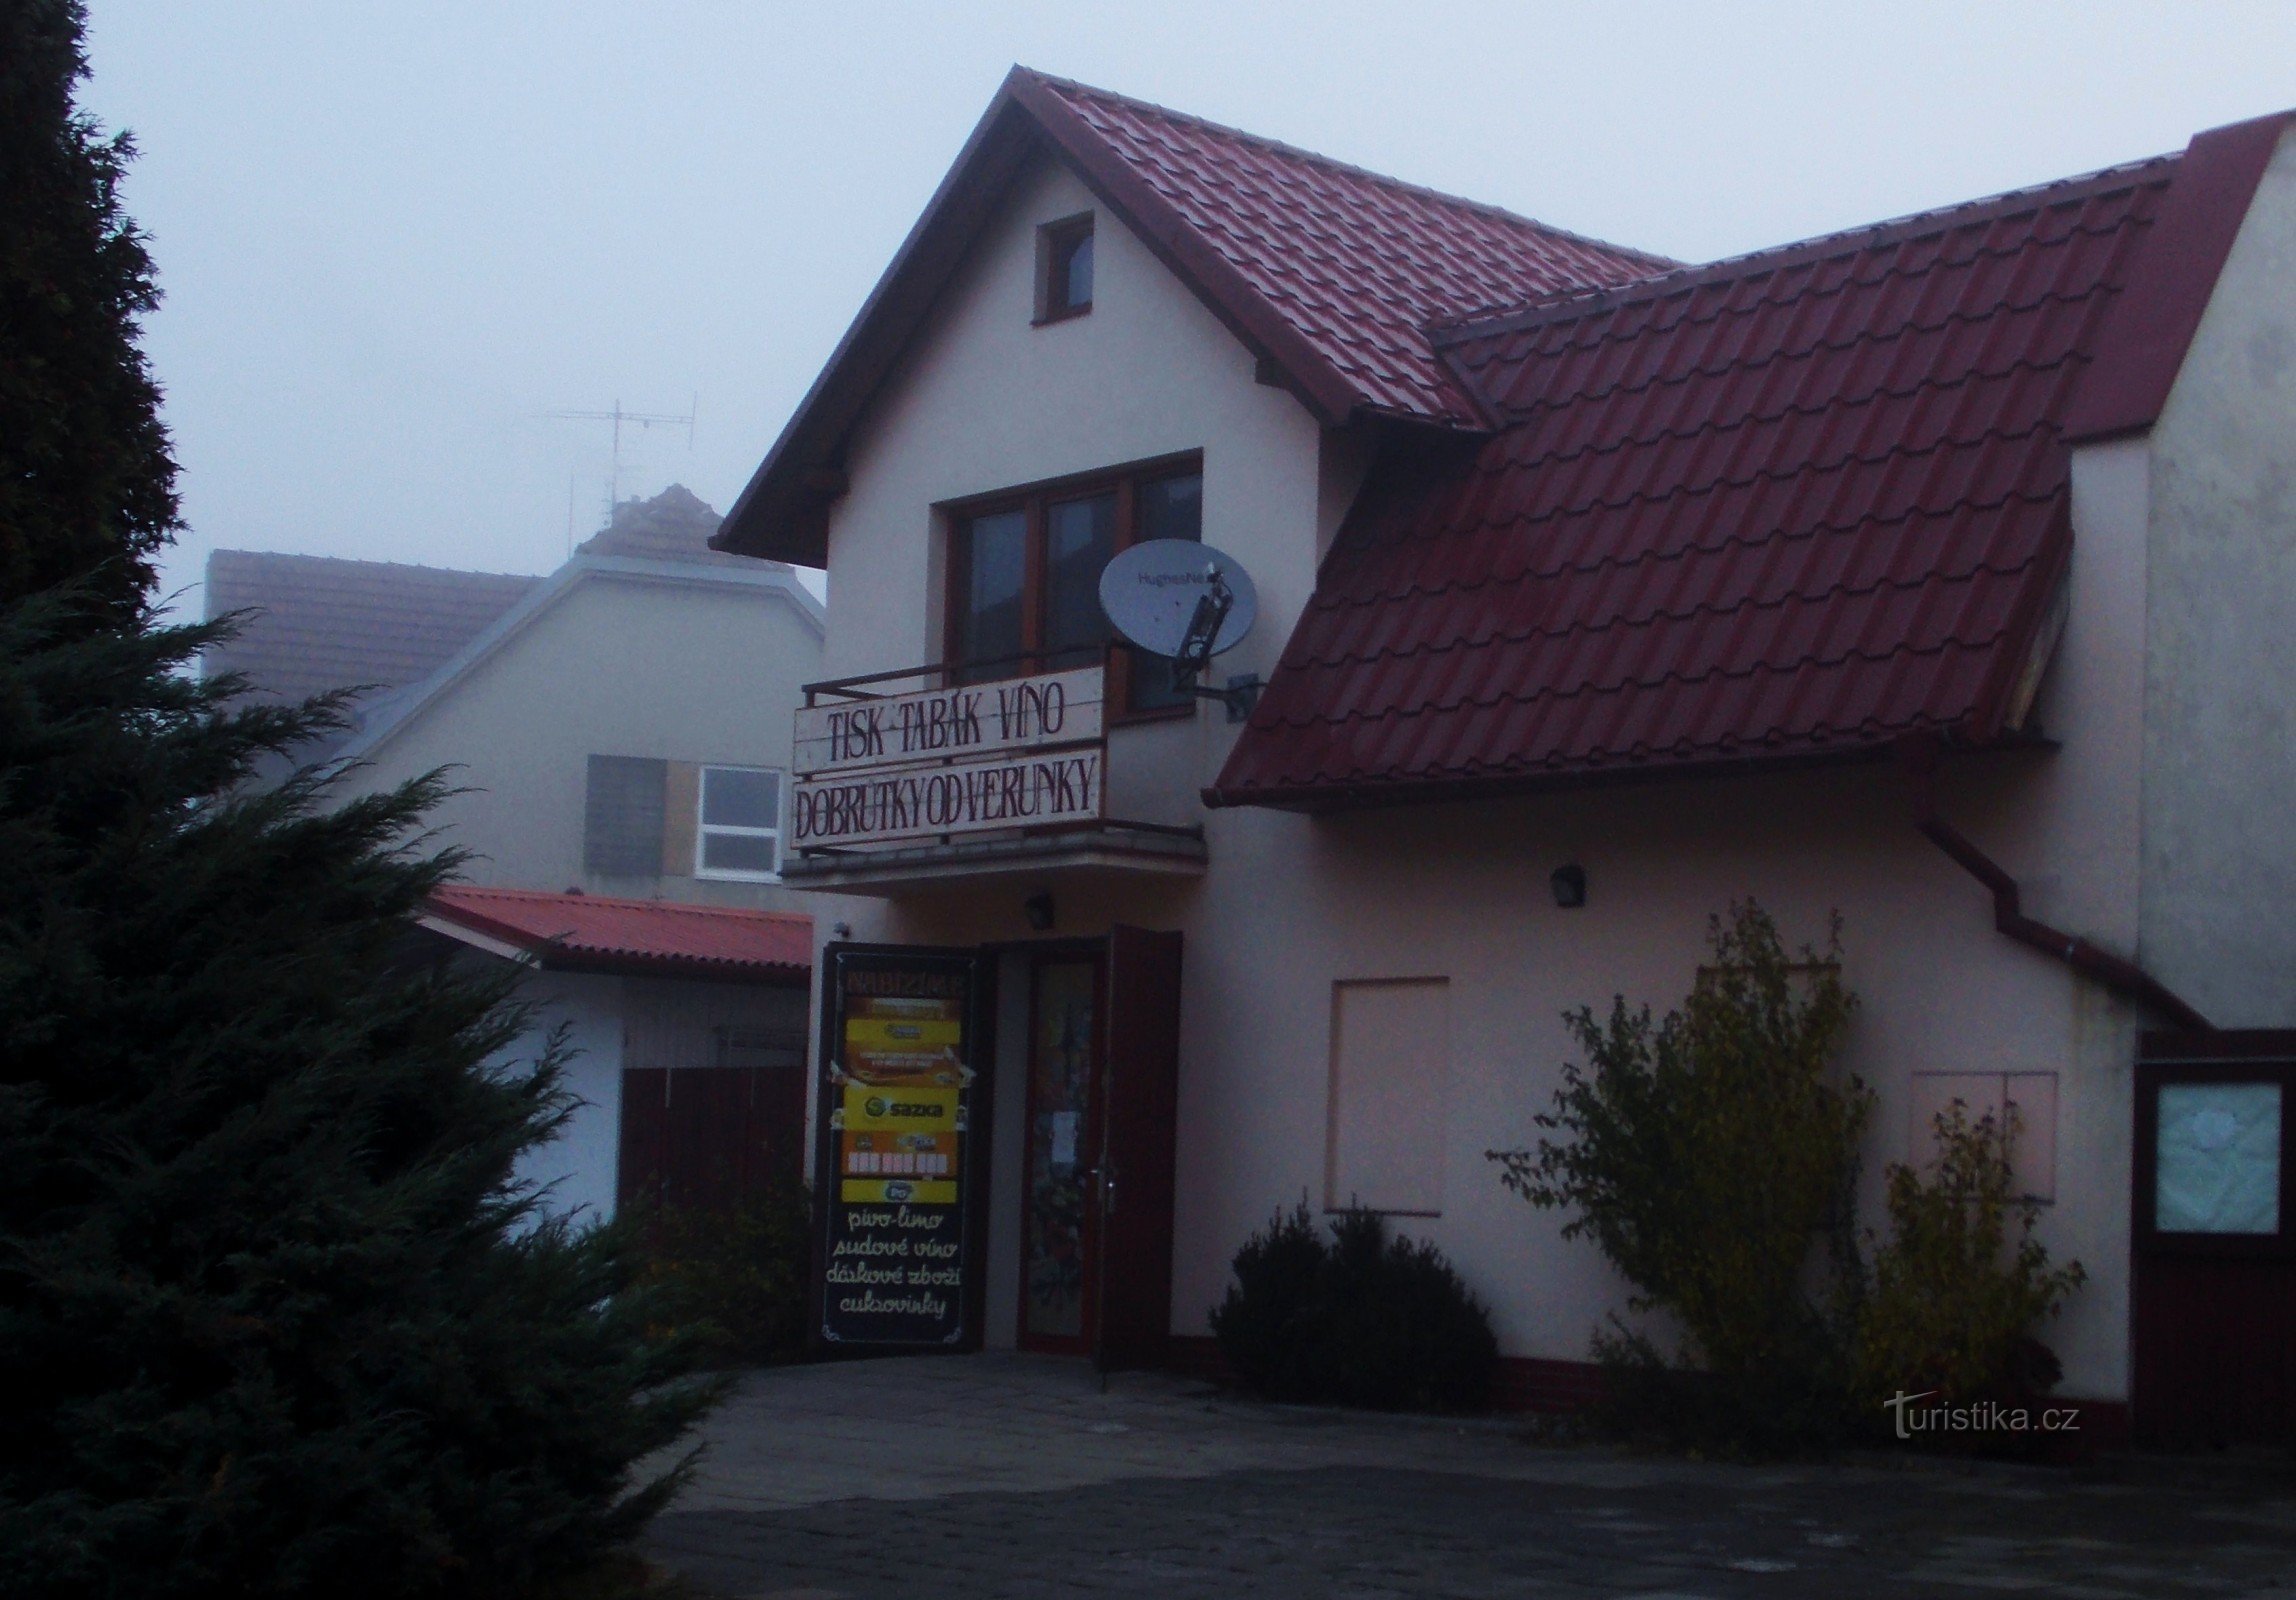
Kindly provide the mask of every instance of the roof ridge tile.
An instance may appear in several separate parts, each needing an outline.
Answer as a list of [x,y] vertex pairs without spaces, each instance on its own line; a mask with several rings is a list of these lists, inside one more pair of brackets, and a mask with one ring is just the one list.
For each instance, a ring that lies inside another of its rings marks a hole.
[[2096,171],[1772,246],[1704,263],[1690,264],[1615,286],[1558,291],[1492,316],[1432,323],[1428,334],[1439,345],[1489,338],[1708,283],[1757,278],[1766,273],[1801,269],[1829,256],[1853,253],[1888,243],[1909,242],[1993,218],[1995,210],[2006,216],[2059,203],[2072,203],[2167,183],[2183,156],[2179,151],[2106,167]]

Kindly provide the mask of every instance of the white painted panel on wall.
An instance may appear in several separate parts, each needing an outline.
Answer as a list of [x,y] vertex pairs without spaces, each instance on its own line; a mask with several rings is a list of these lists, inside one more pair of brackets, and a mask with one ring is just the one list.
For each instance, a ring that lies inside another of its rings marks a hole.
[[1448,979],[1341,981],[1333,985],[1327,1156],[1326,1205],[1333,1208],[1355,1205],[1387,1213],[1434,1215],[1442,1211],[1450,1016]]
[[2046,1072],[1915,1073],[1912,1078],[1912,1110],[1908,1157],[1915,1168],[1928,1169],[1937,1160],[1936,1118],[1958,1099],[1963,1105],[1965,1118],[1972,1124],[1988,1116],[2001,1121],[2006,1104],[2016,1109],[2017,1130],[2010,1168],[2017,1195],[2046,1203],[2054,1200],[2057,1074]]

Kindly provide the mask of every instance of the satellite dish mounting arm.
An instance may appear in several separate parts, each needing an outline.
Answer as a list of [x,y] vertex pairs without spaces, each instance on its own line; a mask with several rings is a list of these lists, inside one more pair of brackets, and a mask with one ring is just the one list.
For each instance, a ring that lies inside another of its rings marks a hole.
[[1217,700],[1226,707],[1231,721],[1245,721],[1257,699],[1258,682],[1237,683],[1225,688],[1210,688],[1196,681],[1208,669],[1220,631],[1234,605],[1234,595],[1215,563],[1206,565],[1207,588],[1198,598],[1177,653],[1171,660],[1171,685],[1175,692],[1189,692],[1199,698]]
[[1207,568],[1208,583],[1205,592],[1198,597],[1178,650],[1172,660],[1172,686],[1176,691],[1191,688],[1196,677],[1208,668],[1220,629],[1233,605],[1233,594],[1214,565]]

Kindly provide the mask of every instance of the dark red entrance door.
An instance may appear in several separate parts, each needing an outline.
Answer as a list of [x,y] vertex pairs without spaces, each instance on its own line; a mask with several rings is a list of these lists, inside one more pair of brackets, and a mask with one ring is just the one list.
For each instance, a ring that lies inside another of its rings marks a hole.
[[2134,1427],[2142,1442],[2185,1447],[2284,1441],[2296,1434],[2296,1196],[2286,1157],[2289,1106],[2296,1101],[2296,1032],[2145,1035],[2138,1069],[2135,1129],[2133,1261]]
[[1170,1311],[1181,952],[1180,934],[1118,926],[1106,941],[1041,946],[1029,953],[1028,1127],[1024,1189],[1019,1337],[1021,1348],[1092,1355],[1104,1369],[1155,1366],[1165,1358]]
[[1102,1125],[1102,1207],[1096,1357],[1103,1370],[1161,1365],[1165,1357],[1170,1327],[1182,941],[1181,934],[1118,926],[1110,937],[1107,972],[1106,1114]]

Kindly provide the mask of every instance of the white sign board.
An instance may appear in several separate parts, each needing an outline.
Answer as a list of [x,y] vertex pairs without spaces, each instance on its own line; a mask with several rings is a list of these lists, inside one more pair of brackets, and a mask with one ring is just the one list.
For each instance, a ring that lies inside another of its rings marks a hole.
[[797,850],[880,844],[903,840],[1100,820],[1102,816],[1104,747],[1096,744],[1070,749],[990,756],[943,764],[837,774],[800,780],[792,789],[791,843]]
[[1097,740],[1102,736],[1105,668],[1097,666],[981,684],[801,708],[796,713],[793,766],[799,778],[1040,747]]

